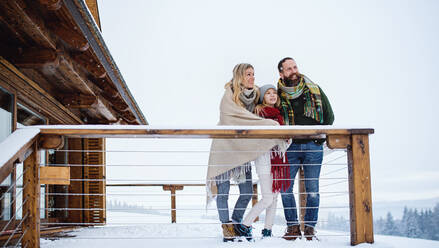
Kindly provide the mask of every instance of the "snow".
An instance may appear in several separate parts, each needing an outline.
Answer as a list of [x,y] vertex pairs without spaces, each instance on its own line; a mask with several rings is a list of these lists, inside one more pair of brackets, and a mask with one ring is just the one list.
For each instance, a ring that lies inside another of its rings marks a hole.
[[[41,247],[62,247],[66,248],[75,247],[146,247],[170,247],[188,248],[215,247],[253,247],[257,248],[278,247],[323,247],[327,248],[338,247],[351,247],[349,233],[321,230],[317,230],[318,241],[308,241],[304,240],[288,241],[282,239],[285,227],[281,225],[275,225],[272,230],[275,237],[260,239],[260,235],[263,224],[260,220],[253,225],[254,229],[255,242],[245,242],[222,243],[221,228],[217,220],[211,219],[204,215],[194,216],[196,215],[179,216],[177,225],[169,223],[169,214],[150,214],[107,211],[109,222],[107,226],[82,228],[69,234],[77,237],[55,240],[41,239]],[[435,241],[388,236],[375,235],[375,244],[361,244],[355,247],[391,248],[418,247],[439,247],[439,242]]]
[[0,144],[0,166],[4,165],[7,161],[11,158],[28,142],[33,138],[40,132],[39,128],[32,127],[32,128],[19,129],[15,131],[10,135],[1,143]]

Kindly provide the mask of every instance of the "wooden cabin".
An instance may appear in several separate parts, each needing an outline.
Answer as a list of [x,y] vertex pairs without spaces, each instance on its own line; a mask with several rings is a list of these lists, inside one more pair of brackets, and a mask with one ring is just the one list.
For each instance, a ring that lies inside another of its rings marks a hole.
[[[148,124],[126,84],[102,37],[101,32],[97,0],[9,0],[0,2],[0,142],[21,126],[41,125],[116,124],[144,125]],[[68,185],[41,185],[41,231],[50,227],[46,223],[83,223],[105,223],[105,211],[67,211],[62,208],[86,208],[105,209],[105,181],[73,181]],[[81,150],[77,152],[44,152],[41,157],[41,164],[59,164],[98,165],[96,166],[71,166],[70,179],[105,179],[105,152],[82,152],[86,150],[95,150],[104,151],[105,141],[101,138],[72,138],[64,140],[63,150]],[[2,229],[12,220],[12,225],[6,226],[6,231],[13,229],[18,224],[21,217],[18,208],[22,204],[19,192],[23,187],[23,165],[18,163],[8,168],[0,168],[1,193],[0,210],[1,214],[0,225]],[[68,193],[83,193],[95,195],[63,196],[53,197],[47,193]]]

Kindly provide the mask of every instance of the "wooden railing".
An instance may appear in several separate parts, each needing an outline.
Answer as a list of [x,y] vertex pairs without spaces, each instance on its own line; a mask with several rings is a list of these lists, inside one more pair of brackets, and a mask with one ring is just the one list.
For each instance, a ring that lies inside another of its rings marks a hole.
[[[223,127],[192,129],[181,129],[153,128],[147,126],[40,126],[38,127],[26,128],[16,131],[34,133],[32,137],[22,142],[19,149],[9,154],[9,158],[0,161],[0,179],[4,180],[12,171],[11,166],[18,161],[24,161],[24,181],[28,186],[23,192],[23,199],[26,197],[22,212],[28,214],[22,230],[24,235],[21,241],[22,247],[39,247],[40,228],[39,205],[40,186],[39,149],[51,149],[60,147],[65,137],[78,138],[198,138],[245,139],[302,138],[326,138],[328,148],[346,149],[348,158],[350,219],[351,233],[351,245],[374,242],[373,231],[369,145],[369,135],[375,131],[368,128],[348,129],[316,126],[270,127]],[[9,143],[7,141],[0,144],[0,150],[6,149]],[[11,139],[17,133],[14,133],[7,140]]]

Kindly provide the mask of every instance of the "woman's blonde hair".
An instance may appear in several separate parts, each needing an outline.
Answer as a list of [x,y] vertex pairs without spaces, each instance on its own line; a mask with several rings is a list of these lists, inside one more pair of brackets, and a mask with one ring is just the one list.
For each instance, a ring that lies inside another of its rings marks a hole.
[[[265,101],[265,95],[262,97],[263,101],[262,103],[257,105],[255,108],[255,113],[256,115],[264,117],[263,107],[269,106]],[[278,95],[277,100],[274,106],[279,109],[281,104],[280,102],[280,98]],[[265,94],[267,93],[269,89],[266,90]],[[273,90],[277,91],[274,89],[273,89]],[[270,89],[272,89],[271,87]],[[262,112],[262,116],[261,114]]]
[[[241,100],[240,101],[239,97],[243,90],[243,84],[245,76],[245,71],[250,68],[254,69],[254,67],[250,64],[244,63],[240,63],[235,66],[233,70],[233,77],[225,86],[225,88],[230,87],[232,87],[233,91],[233,101],[237,104],[242,107],[245,107]],[[257,104],[260,95],[259,88],[255,85],[254,84],[254,89],[256,90],[255,94],[256,92],[255,104]]]

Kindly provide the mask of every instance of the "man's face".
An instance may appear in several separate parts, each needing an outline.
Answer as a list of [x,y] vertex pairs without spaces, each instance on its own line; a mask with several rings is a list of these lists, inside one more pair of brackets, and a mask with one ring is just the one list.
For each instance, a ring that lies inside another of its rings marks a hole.
[[280,73],[280,77],[284,80],[290,81],[294,81],[298,80],[299,76],[299,71],[296,63],[294,60],[288,59],[282,65],[282,70]]

